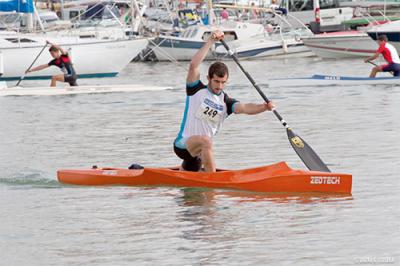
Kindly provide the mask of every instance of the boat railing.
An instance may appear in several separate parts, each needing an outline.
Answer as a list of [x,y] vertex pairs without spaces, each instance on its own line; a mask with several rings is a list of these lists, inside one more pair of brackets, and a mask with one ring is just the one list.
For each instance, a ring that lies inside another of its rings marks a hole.
[[[95,12],[85,19],[87,21],[89,21],[89,23],[82,23],[82,17],[87,15],[87,13],[103,3],[100,1],[95,4],[89,8],[88,8],[82,12],[80,12],[75,16],[71,18],[70,19],[70,20],[73,24],[73,28],[78,28],[86,26],[93,27],[94,27],[98,30],[96,27],[100,24],[99,23],[95,24],[93,23],[93,19],[97,16],[100,11],[96,12]],[[127,25],[121,22],[121,20],[115,15],[113,10],[116,6],[116,5],[115,1],[111,6],[107,5],[104,6],[104,9],[108,11],[108,14],[110,14],[112,18],[112,20],[116,23],[113,25],[118,25],[123,33],[124,32],[126,31]]]
[[[299,28],[294,28],[292,24],[286,19],[286,17],[281,14],[279,14],[273,10],[272,9],[272,13],[274,16],[279,18],[281,23],[278,26],[271,34],[272,37],[275,33],[276,35],[276,30],[279,30],[279,37],[283,44],[285,52],[286,50],[286,40],[285,36],[294,36],[295,40],[300,41],[301,37],[313,35],[312,31],[302,22],[295,17],[289,14],[287,16],[296,20],[298,20],[299,24],[303,26]],[[283,32],[283,30],[282,23],[286,24],[289,28],[291,30]]]

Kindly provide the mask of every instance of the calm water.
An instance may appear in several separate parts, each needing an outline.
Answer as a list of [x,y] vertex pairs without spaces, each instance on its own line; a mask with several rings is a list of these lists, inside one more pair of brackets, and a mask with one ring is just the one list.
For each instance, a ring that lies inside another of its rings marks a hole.
[[[262,194],[229,191],[168,188],[97,187],[78,187],[61,185],[56,180],[56,170],[62,168],[86,168],[92,165],[126,167],[135,162],[147,166],[166,166],[179,164],[172,150],[172,142],[178,131],[184,107],[184,69],[172,63],[145,64],[133,63],[116,79],[87,80],[79,83],[133,83],[166,85],[176,88],[168,91],[46,97],[0,97],[0,203],[1,211],[0,234],[0,265],[341,265],[400,264],[399,195],[400,181],[400,86],[321,87],[273,89],[266,86],[270,77],[307,76],[316,73],[343,75],[367,75],[370,67],[358,60],[328,61],[294,58],[289,60],[251,61],[242,63],[275,102],[282,115],[299,135],[306,139],[333,171],[353,173],[353,196]],[[254,116],[231,116],[215,140],[216,161],[220,168],[244,168],[284,161],[297,168],[305,168],[290,146],[284,129],[270,112]],[[233,63],[229,62],[231,76],[227,92],[243,102],[261,102],[260,98]]]

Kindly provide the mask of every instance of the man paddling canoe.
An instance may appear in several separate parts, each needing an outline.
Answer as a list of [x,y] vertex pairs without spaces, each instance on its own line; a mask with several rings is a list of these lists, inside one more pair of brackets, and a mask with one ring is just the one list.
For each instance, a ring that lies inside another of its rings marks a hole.
[[186,92],[187,96],[184,114],[180,130],[177,137],[174,142],[174,150],[177,156],[183,160],[182,166],[182,170],[191,171],[199,171],[203,164],[205,172],[215,172],[216,168],[213,153],[213,147],[212,138],[218,131],[222,125],[223,121],[232,113],[239,114],[257,114],[268,110],[271,111],[274,107],[273,102],[258,104],[251,103],[243,104],[228,96],[223,89],[227,80],[229,75],[227,66],[221,62],[215,62],[209,67],[207,79],[208,79],[208,85],[204,85],[200,80],[200,66],[208,52],[215,42],[224,39],[224,34],[220,31],[215,31],[209,39],[191,60],[186,82]]
[[76,79],[77,81],[77,76],[72,64],[71,60],[68,54],[64,49],[57,45],[51,43],[48,41],[46,42],[52,46],[48,49],[50,53],[53,58],[49,63],[38,66],[30,69],[25,73],[42,70],[51,66],[55,66],[59,67],[64,74],[54,75],[52,77],[50,86],[55,87],[57,81],[69,83],[71,87],[72,86],[77,86]]
[[378,72],[392,72],[393,76],[400,76],[400,61],[396,48],[392,45],[387,42],[388,40],[386,35],[379,35],[378,38],[379,47],[375,54],[374,55],[370,57],[365,59],[365,63],[372,61],[378,58],[381,53],[384,58],[388,64],[373,67],[371,71],[370,76],[372,78],[374,78]]

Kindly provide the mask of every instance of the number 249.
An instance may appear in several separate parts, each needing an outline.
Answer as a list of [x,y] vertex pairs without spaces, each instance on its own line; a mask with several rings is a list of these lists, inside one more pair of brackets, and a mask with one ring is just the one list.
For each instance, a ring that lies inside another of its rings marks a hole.
[[207,115],[212,117],[213,119],[218,113],[218,111],[211,108],[207,106],[205,109],[205,111],[203,113]]

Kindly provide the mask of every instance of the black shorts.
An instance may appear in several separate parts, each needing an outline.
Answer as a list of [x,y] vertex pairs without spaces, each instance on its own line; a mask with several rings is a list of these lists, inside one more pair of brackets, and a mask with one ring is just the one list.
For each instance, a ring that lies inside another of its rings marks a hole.
[[387,72],[392,72],[393,74],[393,76],[400,76],[400,64],[395,63],[391,63],[391,64],[384,65],[381,67],[382,71]]
[[76,75],[64,75],[64,82],[69,83],[71,87],[72,86],[78,86],[77,81],[76,83],[77,77]]
[[202,165],[201,160],[199,157],[192,157],[188,150],[179,148],[174,145],[174,151],[177,156],[183,160],[182,164],[182,168],[187,171],[198,172],[201,168]]

